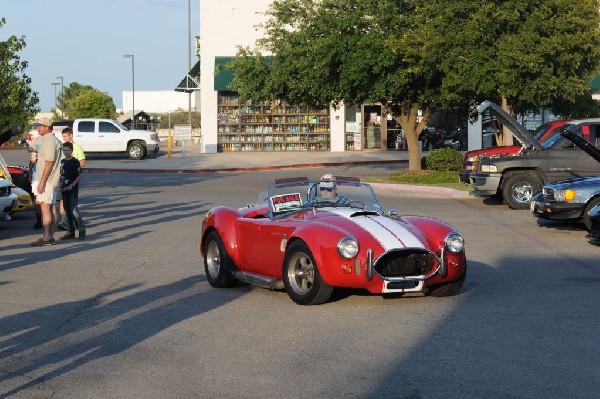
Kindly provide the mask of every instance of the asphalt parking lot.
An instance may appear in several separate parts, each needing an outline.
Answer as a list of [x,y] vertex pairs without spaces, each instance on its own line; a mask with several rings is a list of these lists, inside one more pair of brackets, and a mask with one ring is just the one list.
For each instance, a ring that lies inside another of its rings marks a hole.
[[[419,398],[596,397],[600,379],[596,366],[600,353],[595,344],[600,325],[598,248],[586,243],[581,228],[550,223],[538,224],[528,211],[512,211],[502,205],[470,199],[381,188],[378,193],[385,208],[397,208],[400,214],[426,214],[449,222],[466,236],[469,274],[462,293],[450,298],[380,296],[344,290],[330,303],[313,307],[296,306],[285,293],[241,285],[232,289],[213,289],[206,281],[198,252],[200,224],[205,211],[216,205],[240,206],[254,201],[264,185],[280,177],[293,175],[320,176],[322,168],[293,170],[192,174],[86,174],[80,207],[88,224],[88,238],[39,249],[28,246],[38,234],[31,229],[33,213],[25,213],[0,226],[0,398],[122,398],[188,398],[192,397],[249,398],[343,397],[348,398]],[[392,166],[340,166],[328,168],[332,174],[381,174]]]

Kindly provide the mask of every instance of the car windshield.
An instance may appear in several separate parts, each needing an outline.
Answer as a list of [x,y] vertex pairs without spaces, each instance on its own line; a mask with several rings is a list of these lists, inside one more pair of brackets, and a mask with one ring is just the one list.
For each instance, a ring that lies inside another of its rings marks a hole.
[[309,208],[340,207],[348,207],[380,213],[384,212],[379,200],[370,185],[356,181],[346,180],[336,180],[335,182],[313,181],[306,180],[272,185],[267,188],[266,198],[271,215],[275,217],[292,212]]
[[122,129],[126,131],[127,131],[131,130],[126,126],[117,121],[114,121],[113,119],[113,123],[114,123]]
[[540,144],[544,149],[549,149],[553,147],[556,143],[556,142],[560,140],[562,136],[561,137],[559,130],[561,129],[557,129],[554,131],[548,136],[541,141]]
[[539,142],[542,137],[551,129],[555,126],[555,125],[548,123],[546,123],[541,125],[532,132],[533,137],[534,135],[535,140]]

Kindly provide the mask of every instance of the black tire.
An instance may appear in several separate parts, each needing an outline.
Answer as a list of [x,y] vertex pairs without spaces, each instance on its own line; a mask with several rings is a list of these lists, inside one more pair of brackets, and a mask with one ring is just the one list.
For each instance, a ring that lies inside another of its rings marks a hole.
[[530,202],[535,194],[541,190],[542,184],[538,178],[527,172],[520,172],[507,177],[503,185],[502,191],[503,198],[510,208],[518,210],[529,209],[530,205]]
[[586,206],[583,215],[583,222],[588,232],[591,232],[592,227],[589,213],[596,205],[600,204],[600,197],[596,197],[591,200]]
[[465,271],[461,277],[457,280],[447,283],[437,285],[429,287],[425,295],[436,297],[443,297],[456,295],[462,287],[466,277],[466,267]]
[[307,245],[301,241],[294,241],[289,247],[284,258],[283,271],[283,279],[285,288],[288,295],[295,303],[302,305],[317,305],[327,302],[333,293],[334,287],[326,283],[321,277],[318,269],[311,252]]
[[127,151],[129,158],[135,160],[139,160],[144,158],[146,154],[146,149],[144,145],[139,142],[135,141],[131,143],[130,143],[127,149]]
[[231,273],[234,269],[233,263],[226,250],[221,238],[217,232],[213,230],[208,235],[204,244],[204,259],[205,273],[208,281],[213,287],[220,288],[226,288],[235,286],[238,280],[234,278]]

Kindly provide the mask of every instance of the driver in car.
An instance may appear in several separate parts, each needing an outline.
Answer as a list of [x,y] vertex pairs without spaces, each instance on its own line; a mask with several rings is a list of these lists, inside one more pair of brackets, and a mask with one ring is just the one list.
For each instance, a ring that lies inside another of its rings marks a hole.
[[335,182],[335,176],[329,174],[325,174],[320,178],[319,189],[319,196],[323,199],[331,201],[340,204],[347,204],[351,202],[351,199],[341,196],[337,195],[337,185]]

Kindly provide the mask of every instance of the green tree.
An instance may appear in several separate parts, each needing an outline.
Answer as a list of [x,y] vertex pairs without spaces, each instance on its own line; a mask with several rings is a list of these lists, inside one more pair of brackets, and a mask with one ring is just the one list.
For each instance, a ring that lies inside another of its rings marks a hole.
[[[111,97],[89,85],[83,85],[77,82],[73,82],[64,88],[64,92],[59,94],[57,100],[58,108],[63,111],[64,116],[73,119],[75,119],[72,108],[74,104],[79,104],[79,101],[75,99],[85,92],[91,91],[100,94],[98,98],[103,100],[103,104],[98,107],[98,109],[102,109],[106,106],[104,97],[108,97],[111,103],[115,104]],[[116,107],[113,105],[112,115],[116,114]],[[55,110],[57,119],[59,116],[57,110]],[[100,116],[88,116],[85,117],[102,117]],[[104,111],[100,113],[108,114]],[[84,108],[89,106],[88,104]]]
[[552,106],[551,110],[555,115],[559,115],[565,118],[574,119],[600,117],[600,103],[596,100],[592,98],[592,94],[589,92],[585,92],[585,93],[577,96],[572,101],[571,99],[558,102]]
[[73,119],[82,118],[116,118],[116,108],[111,97],[104,93],[93,89],[82,89],[76,96],[69,99],[65,104],[68,110],[68,116]]
[[[418,146],[418,137],[436,107],[440,105],[440,92],[443,75],[428,53],[413,46],[415,32],[423,22],[423,14],[417,13],[419,2],[408,0],[324,0],[320,1],[300,0],[275,0],[268,12],[264,38],[258,41],[256,49],[239,48],[238,57],[225,66],[232,69],[234,77],[231,88],[245,98],[265,100],[284,97],[293,102],[321,105],[348,103],[381,103],[383,112],[392,116],[404,129],[409,151],[409,170],[421,170],[421,161]],[[268,60],[263,56],[263,52],[271,55]],[[421,109],[422,117],[417,116]]]
[[[31,80],[25,73],[28,63],[21,60],[18,54],[26,45],[24,37],[17,37],[13,35],[9,37],[6,41],[0,41],[0,131],[3,131],[18,123],[24,123],[29,121],[39,110],[38,105],[39,101],[37,93],[32,90],[31,85]],[[0,29],[5,23],[5,18],[0,18]]]
[[[565,104],[574,103],[587,91],[587,84],[600,70],[600,3],[596,0],[482,0],[475,2],[471,0],[430,0],[418,11],[426,20],[419,33],[422,48],[437,58],[436,62],[444,71],[442,99],[451,105],[461,98],[468,99],[472,105],[486,99],[498,102],[506,110],[515,114],[546,107],[552,109],[564,109]],[[504,144],[509,144],[513,136],[504,134]]]

